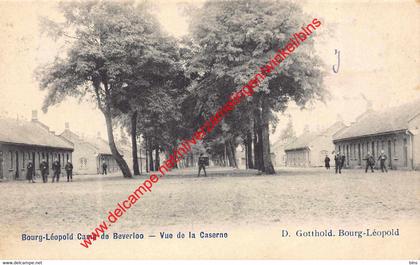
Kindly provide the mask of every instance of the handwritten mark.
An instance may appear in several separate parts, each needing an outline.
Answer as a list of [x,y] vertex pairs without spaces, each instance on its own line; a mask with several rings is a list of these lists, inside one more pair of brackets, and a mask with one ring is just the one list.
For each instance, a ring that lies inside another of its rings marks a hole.
[[333,71],[334,73],[338,73],[340,65],[340,51],[337,49],[335,49],[335,54],[337,54],[338,55],[337,60],[338,60],[337,67],[335,66],[337,65],[333,65]]

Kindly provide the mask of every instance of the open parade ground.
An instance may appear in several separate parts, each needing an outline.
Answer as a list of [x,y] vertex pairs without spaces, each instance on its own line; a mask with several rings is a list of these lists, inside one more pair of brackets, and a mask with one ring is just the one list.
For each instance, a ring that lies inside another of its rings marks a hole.
[[[324,222],[357,223],[420,219],[420,171],[397,171],[366,173],[362,170],[344,170],[342,175],[321,168],[311,169],[278,169],[277,175],[257,175],[257,171],[219,168],[208,168],[208,177],[196,177],[196,169],[174,170],[162,180],[133,207],[123,215],[115,225],[128,231],[134,231],[175,226],[193,227],[199,225],[221,226],[226,225],[273,225],[292,222],[297,223]],[[0,199],[2,203],[3,214],[0,223],[1,234],[13,230],[35,233],[42,233],[58,231],[89,232],[100,220],[104,220],[111,210],[146,178],[145,173],[141,178],[127,180],[120,176],[84,175],[75,176],[73,182],[69,183],[63,179],[58,183],[43,183],[38,179],[37,183],[32,184],[22,181],[16,182],[0,183],[1,188]]]
[[[234,257],[285,258],[294,259],[302,257],[302,249],[308,258],[333,258],[337,259],[354,257],[381,258],[410,257],[419,253],[412,246],[418,245],[418,225],[420,218],[420,171],[397,171],[366,173],[362,170],[344,170],[341,175],[321,168],[279,168],[276,175],[260,175],[254,170],[209,167],[207,172],[208,177],[196,177],[197,169],[173,170],[163,178],[115,223],[106,232],[107,240],[97,240],[88,248],[82,247],[83,238],[99,223],[107,218],[108,212],[117,208],[116,204],[122,200],[146,179],[146,175],[133,179],[125,179],[118,175],[76,175],[73,182],[43,183],[38,178],[35,184],[24,181],[0,182],[3,215],[0,219],[0,234],[3,242],[0,246],[0,252],[11,258],[23,256],[31,258],[57,259],[63,256],[76,259],[109,258],[131,259],[160,258],[230,258]],[[382,247],[375,252],[369,251],[380,243]],[[217,238],[207,238],[206,235],[217,233]],[[57,239],[71,235],[72,238],[61,241]],[[181,231],[186,238],[179,239]],[[251,251],[239,251],[248,247]],[[193,232],[197,237],[191,238]],[[336,234],[330,238],[329,233]]]

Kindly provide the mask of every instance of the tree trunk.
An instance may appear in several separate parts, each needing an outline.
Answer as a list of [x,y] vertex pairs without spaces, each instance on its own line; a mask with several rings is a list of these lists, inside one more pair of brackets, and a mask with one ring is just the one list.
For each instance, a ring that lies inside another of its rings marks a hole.
[[149,149],[149,168],[150,172],[151,172],[155,171],[154,166],[153,151],[152,149]]
[[244,140],[243,143],[245,151],[245,163],[246,169],[249,169],[248,154],[248,146],[246,140]]
[[133,171],[134,175],[140,175],[139,165],[138,160],[137,139],[137,118],[138,112],[136,111],[132,114],[131,121],[131,133],[132,149],[133,167]]
[[233,162],[233,167],[238,168],[236,157],[236,152],[235,145],[231,142],[233,141],[230,141],[228,142],[231,149]]
[[155,149],[155,170],[157,171],[159,169],[160,165],[160,160],[159,151],[159,147],[158,145]]
[[258,158],[258,146],[257,139],[256,126],[254,121],[254,126],[253,141],[254,151],[253,149],[254,157],[254,167],[255,169],[259,169]]
[[229,143],[229,141],[225,141],[225,147],[227,151],[227,155],[230,168],[231,167],[235,167],[235,165],[234,161],[231,147]]
[[145,138],[145,154],[146,162],[145,160],[146,164],[146,166],[145,164],[146,169],[147,174],[150,170],[149,169],[149,157],[148,153],[149,155],[148,150],[148,141],[147,137],[143,137]]
[[228,165],[228,161],[227,163],[228,159],[227,154],[226,144],[224,144],[224,148],[223,159],[223,163],[224,167],[227,167]]
[[141,136],[139,139],[140,143],[139,141],[139,157],[140,157],[139,162],[140,176],[142,173],[142,165],[143,167],[142,158],[142,149],[141,140]]
[[149,141],[148,149],[149,161],[149,171],[153,172],[154,171],[155,171],[154,167],[153,154],[152,144],[150,143],[150,139]]
[[[171,149],[171,153],[172,155],[177,145],[176,144],[175,142],[172,146],[173,146]],[[179,167],[178,166],[178,162],[177,164],[176,159],[174,159],[174,168],[178,169]]]
[[103,113],[105,117],[107,130],[109,146],[110,146],[111,152],[122,173],[125,178],[132,178],[132,175],[130,170],[126,162],[122,156],[119,152],[116,146],[113,133],[112,121],[111,114],[110,103],[108,103],[104,112]]
[[247,155],[248,167],[249,169],[253,169],[254,168],[252,154],[252,136],[251,132],[248,132],[246,137]]
[[254,150],[255,168],[261,171],[264,171],[263,163],[262,150],[262,130],[261,115],[261,111],[257,108],[254,112]]
[[267,174],[275,174],[275,172],[271,159],[270,147],[269,136],[269,123],[270,113],[271,111],[268,105],[267,99],[264,97],[262,101],[262,134],[262,147],[263,167],[263,171]]

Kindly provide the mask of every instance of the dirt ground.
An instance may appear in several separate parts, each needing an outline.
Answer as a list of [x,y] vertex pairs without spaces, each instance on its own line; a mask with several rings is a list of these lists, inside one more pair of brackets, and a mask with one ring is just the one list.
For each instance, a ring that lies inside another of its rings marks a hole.
[[[209,168],[207,177],[196,178],[196,170],[173,171],[153,187],[152,193],[147,194],[122,216],[115,225],[128,231],[134,231],[142,227],[155,228],[171,226],[180,226],[193,227],[197,225],[267,225],[286,222],[291,223],[328,222],[357,223],[383,221],[420,220],[420,171],[391,171],[386,174],[378,172],[365,174],[362,170],[344,170],[343,174],[337,175],[324,169],[278,169],[275,176],[258,175],[255,171]],[[137,179],[124,179],[119,176],[74,176],[74,182],[44,183],[39,180],[34,185],[23,182],[8,182],[0,183],[0,201],[2,217],[0,221],[0,236],[12,230],[30,233],[38,233],[54,231],[88,232],[101,221],[106,219],[109,210],[115,209],[117,203],[125,199],[144,180],[145,176]]]

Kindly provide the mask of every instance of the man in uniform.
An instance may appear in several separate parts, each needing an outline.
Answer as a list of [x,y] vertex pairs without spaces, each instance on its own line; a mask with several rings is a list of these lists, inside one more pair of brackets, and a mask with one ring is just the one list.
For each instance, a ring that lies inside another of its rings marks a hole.
[[366,163],[365,173],[367,173],[369,167],[371,168],[371,172],[375,172],[374,171],[373,167],[375,163],[375,159],[374,158],[370,152],[368,152],[365,158],[366,162]]
[[43,181],[45,184],[48,180],[48,175],[47,177],[48,169],[48,165],[44,158],[39,166],[41,173]]
[[61,165],[57,158],[53,163],[52,166],[53,173],[53,177],[52,181],[53,183],[56,177],[57,181],[58,183],[59,181],[59,179],[61,171]]
[[341,155],[341,169],[343,169],[344,168],[346,156],[344,155],[345,154]]
[[325,163],[325,167],[328,171],[330,168],[330,158],[328,156],[328,154],[327,154],[324,161]]
[[28,183],[33,182],[31,183],[35,183],[34,178],[33,180],[34,172],[34,166],[31,160],[30,159],[27,165],[27,170],[26,174],[27,173],[26,177],[28,181]]
[[206,171],[205,167],[206,163],[206,159],[203,155],[202,153],[201,153],[198,160],[198,165],[199,167],[198,174],[197,178],[198,177],[200,176],[201,169],[205,170],[204,171],[205,176],[206,178]]
[[65,168],[67,176],[67,182],[72,181],[72,174],[73,166],[71,162],[69,161],[71,160],[68,160],[65,166]]
[[335,167],[335,171],[336,175],[337,173],[341,174],[342,160],[342,156],[341,158],[340,152],[337,152],[335,156],[334,155]]
[[381,171],[383,172],[385,172],[383,171],[388,172],[387,169],[386,164],[387,156],[385,154],[384,150],[381,150],[381,153],[379,157],[378,158],[378,159],[380,162]]
[[102,175],[107,175],[107,165],[105,161],[103,161],[102,166]]

